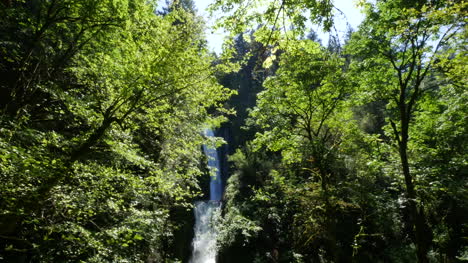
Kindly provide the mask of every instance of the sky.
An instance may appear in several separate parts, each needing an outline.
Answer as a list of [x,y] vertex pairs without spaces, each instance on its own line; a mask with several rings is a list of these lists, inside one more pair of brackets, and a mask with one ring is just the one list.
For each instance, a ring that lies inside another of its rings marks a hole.
[[[338,32],[341,36],[345,34],[347,27],[348,22],[352,28],[356,29],[361,22],[364,18],[364,16],[356,6],[356,0],[334,0],[334,5],[340,10],[345,14],[343,15],[337,15],[335,19],[335,27]],[[218,31],[213,33],[211,29],[207,29],[207,37],[208,43],[210,50],[214,51],[219,54],[220,53],[224,35],[225,35],[222,31]],[[208,21],[208,12],[206,11],[206,7],[210,4],[216,0],[194,0],[199,15],[203,16],[208,22],[208,25],[212,25],[213,21]],[[323,45],[328,43],[328,33],[325,33],[320,30],[320,26],[312,25],[312,29],[317,32],[322,41]]]

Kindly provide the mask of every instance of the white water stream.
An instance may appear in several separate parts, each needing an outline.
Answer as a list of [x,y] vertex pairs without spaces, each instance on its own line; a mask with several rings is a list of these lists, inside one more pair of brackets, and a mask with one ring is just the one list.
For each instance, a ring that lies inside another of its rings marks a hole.
[[[215,169],[215,173],[210,178],[210,200],[197,202],[194,209],[195,221],[194,231],[195,235],[192,244],[192,257],[189,263],[216,263],[216,237],[217,235],[216,230],[213,225],[215,216],[217,215],[220,209],[220,202],[222,195],[222,186],[220,174],[220,164],[217,151],[216,149],[207,146],[203,146],[203,149],[208,159],[208,165],[210,169]],[[214,135],[212,130],[209,129],[205,131],[205,136],[213,137]]]
[[212,226],[213,219],[219,209],[220,209],[219,202],[211,201],[202,201],[196,203],[195,210],[194,209],[196,219],[195,226],[195,236],[192,244],[193,246],[192,256],[191,263],[216,263],[216,232],[213,225]]

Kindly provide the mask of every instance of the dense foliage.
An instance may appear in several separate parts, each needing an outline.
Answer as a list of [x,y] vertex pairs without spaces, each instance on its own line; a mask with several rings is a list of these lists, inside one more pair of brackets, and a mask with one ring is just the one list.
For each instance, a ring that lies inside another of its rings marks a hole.
[[184,258],[190,250],[190,237],[175,244],[176,234],[181,228],[191,230],[190,204],[199,191],[198,180],[204,169],[200,148],[203,143],[202,131],[206,125],[217,125],[224,117],[210,115],[231,92],[218,84],[214,76],[213,57],[207,52],[201,19],[183,9],[175,8],[164,14],[156,15],[155,6],[145,1],[46,1],[2,1],[0,20],[0,73],[1,103],[0,166],[1,175],[0,194],[0,258],[9,262],[166,262]]
[[[280,20],[270,28],[275,39],[256,34],[256,40],[268,47],[268,57],[262,66],[272,68],[245,123],[247,130],[256,136],[231,156],[232,174],[227,185],[223,224],[220,228],[220,259],[225,262],[459,262],[467,260],[467,157],[467,129],[466,48],[466,4],[450,1],[395,1],[360,2],[367,16],[357,31],[349,35],[343,46],[322,47],[319,43],[307,39],[291,40],[291,32],[284,31]],[[281,17],[282,5],[276,11]]]
[[219,59],[207,51],[204,20],[198,16],[192,0],[168,1],[162,8],[147,0],[2,0],[0,4],[0,262],[188,262],[193,223],[192,202],[203,197],[209,174],[201,148],[203,144],[220,145],[221,139],[207,139],[202,134],[205,127],[221,127],[219,132],[229,144],[226,148],[231,166],[224,196],[221,217],[217,223],[220,262],[468,262],[468,154],[467,25],[468,4],[464,1],[397,0],[357,1],[366,16],[357,31],[349,33],[343,43],[333,37],[326,48],[313,32],[305,37],[310,22],[320,24],[325,30],[333,27],[334,4],[329,0],[256,1],[218,0],[211,7],[212,12],[221,11],[219,25],[232,32]]

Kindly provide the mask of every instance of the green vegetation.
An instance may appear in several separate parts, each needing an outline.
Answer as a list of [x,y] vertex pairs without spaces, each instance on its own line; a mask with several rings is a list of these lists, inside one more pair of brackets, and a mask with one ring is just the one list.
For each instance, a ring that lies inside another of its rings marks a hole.
[[221,0],[212,5],[211,10],[222,14],[218,24],[231,32],[220,58],[208,52],[203,19],[197,15],[193,1],[167,1],[167,7],[159,8],[152,1],[136,0],[0,0],[0,262],[188,262],[193,223],[191,204],[203,196],[209,172],[200,147],[204,144],[220,144],[221,139],[205,139],[202,132],[207,126],[224,129],[229,147],[230,173],[223,201],[222,217],[218,223],[219,262],[468,262],[468,93],[466,75],[468,70],[466,17],[468,5],[465,1],[409,1],[399,0],[358,1],[366,17],[357,30],[349,33],[342,44],[335,37],[327,47],[321,45],[313,32],[305,38],[309,22],[320,24],[326,31],[333,26],[333,1],[268,1],[260,8],[261,1]]
[[223,115],[209,115],[208,110],[215,111],[231,92],[217,83],[212,65],[214,57],[207,52],[201,20],[183,9],[175,9],[163,15],[155,15],[155,7],[144,1],[15,1],[8,5],[3,3],[1,10],[1,111],[0,164],[1,174],[0,219],[1,257],[8,262],[15,260],[26,262],[160,262],[177,258],[182,259],[190,249],[190,237],[181,244],[175,244],[175,233],[182,228],[191,230],[190,204],[199,191],[197,179],[204,169],[200,147],[203,143],[201,132],[206,124],[216,125],[223,120]]

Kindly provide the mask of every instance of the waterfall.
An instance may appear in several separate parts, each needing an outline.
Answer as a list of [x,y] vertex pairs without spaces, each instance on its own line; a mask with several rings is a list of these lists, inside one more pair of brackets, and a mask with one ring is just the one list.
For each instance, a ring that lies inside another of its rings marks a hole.
[[[204,145],[203,148],[205,154],[208,158],[208,165],[210,169],[215,169],[215,176],[211,175],[210,180],[210,200],[215,201],[220,201],[222,196],[222,186],[220,172],[220,163],[217,150],[214,148]],[[214,137],[214,132],[210,129],[205,130],[205,135],[208,137]]]
[[[204,152],[208,159],[208,165],[210,169],[214,169],[216,173],[210,175],[210,199],[207,201],[201,201],[196,203],[194,208],[195,222],[194,230],[195,234],[192,244],[193,248],[190,263],[216,263],[216,238],[217,234],[213,224],[214,220],[213,220],[220,208],[220,202],[222,195],[222,185],[220,173],[220,165],[217,150],[214,148],[204,145],[203,148]],[[205,135],[209,137],[214,137],[214,132],[210,129],[205,130]]]
[[194,229],[195,231],[195,236],[193,242],[193,247],[191,263],[215,263],[216,253],[216,232],[212,224],[216,211],[220,210],[219,202],[209,201],[201,201],[196,203],[194,210],[196,220]]

